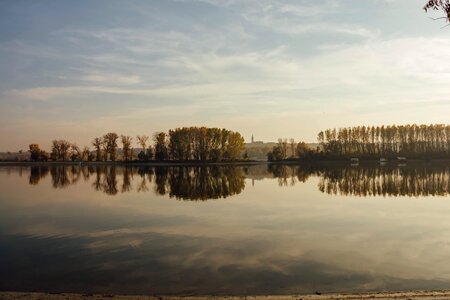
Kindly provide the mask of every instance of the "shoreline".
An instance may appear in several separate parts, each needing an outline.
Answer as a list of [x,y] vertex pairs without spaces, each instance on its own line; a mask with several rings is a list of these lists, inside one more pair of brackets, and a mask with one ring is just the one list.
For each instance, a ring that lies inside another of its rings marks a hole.
[[437,290],[435,291],[417,291],[395,292],[379,292],[357,293],[329,293],[320,295],[314,294],[277,295],[241,296],[159,296],[155,295],[151,296],[139,295],[124,295],[102,294],[87,294],[65,293],[20,292],[0,292],[0,299],[5,300],[23,300],[27,299],[32,300],[42,299],[57,300],[76,300],[87,299],[85,300],[96,299],[98,300],[103,299],[134,300],[202,300],[210,299],[223,300],[236,300],[240,299],[253,300],[273,300],[277,299],[284,300],[301,300],[344,299],[431,299],[450,299],[450,290]]
[[[142,162],[138,161],[130,162],[123,162],[119,161],[115,162],[89,162],[55,161],[41,162],[19,161],[0,161],[0,166],[105,166],[138,167],[165,167],[196,166],[243,166],[266,165],[349,165],[354,165],[348,160],[285,160],[283,161],[240,161],[218,162],[208,162],[190,161],[186,162],[168,161],[156,161]],[[411,165],[423,164],[427,165],[434,164],[450,163],[450,158],[448,159],[411,159],[404,162],[394,160],[390,160],[384,163],[381,163],[377,160],[373,159],[362,159],[354,166],[375,165],[381,166],[404,165],[413,164]]]
[[58,166],[62,165],[73,166],[119,166],[134,167],[132,166],[141,167],[156,167],[160,166],[164,167],[177,166],[224,166],[229,165],[238,166],[257,165],[266,164],[269,162],[263,161],[245,161],[223,162],[177,162],[165,161],[159,162],[155,161],[143,162],[110,162],[112,161],[104,162],[76,162],[68,161],[64,162],[60,161],[40,162],[18,161],[0,161],[0,166]]

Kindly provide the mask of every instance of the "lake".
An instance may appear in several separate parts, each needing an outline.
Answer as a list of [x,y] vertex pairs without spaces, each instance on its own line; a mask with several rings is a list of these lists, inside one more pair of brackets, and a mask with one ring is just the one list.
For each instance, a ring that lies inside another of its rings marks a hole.
[[0,166],[0,290],[127,294],[230,295],[285,294],[320,292],[348,292],[385,290],[450,289],[450,163],[393,165],[360,166],[340,165],[287,165],[156,167],[73,166]]

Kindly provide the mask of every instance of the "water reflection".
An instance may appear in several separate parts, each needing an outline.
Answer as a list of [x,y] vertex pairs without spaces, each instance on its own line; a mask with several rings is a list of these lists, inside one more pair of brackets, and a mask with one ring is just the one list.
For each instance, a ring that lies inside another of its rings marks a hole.
[[37,185],[41,179],[46,177],[48,174],[50,169],[46,166],[42,166],[44,167],[31,167],[30,170],[29,183],[32,185]]
[[326,170],[321,176],[319,187],[320,191],[330,194],[334,194],[364,196],[375,196],[380,195],[387,196],[444,196],[448,195],[450,190],[449,171],[449,167],[429,168],[406,168],[374,168],[370,169],[358,168],[347,168],[335,170]]
[[[201,295],[222,294],[230,295],[287,294],[340,291],[348,292],[378,290],[442,289],[450,287],[450,274],[448,234],[450,230],[450,201],[444,197],[408,198],[406,206],[402,198],[390,195],[426,196],[431,195],[448,196],[449,167],[442,165],[413,165],[408,163],[407,167],[387,166],[351,166],[312,165],[292,166],[280,165],[187,167],[117,167],[101,165],[79,166],[0,167],[0,290],[100,293]],[[232,197],[233,201],[188,202],[166,201],[170,198],[200,200]],[[354,195],[375,197],[361,198]]]
[[297,182],[304,182],[311,176],[317,176],[320,180],[318,186],[320,191],[331,195],[374,196],[445,196],[449,194],[450,190],[450,167],[446,165],[406,165],[401,167],[397,166],[353,166],[343,165],[339,166],[327,165],[306,165],[298,166],[272,165],[268,168],[278,180],[279,185],[284,186],[289,185],[293,185]]
[[37,185],[50,171],[53,188],[63,188],[75,184],[82,178],[86,181],[93,177],[92,187],[109,195],[129,192],[133,190],[134,177],[138,177],[137,192],[149,192],[153,181],[153,191],[159,195],[168,195],[177,199],[190,200],[203,200],[224,198],[241,193],[245,187],[245,178],[243,168],[231,166],[219,166],[205,167],[199,166],[177,167],[126,167],[104,166],[61,166],[31,166],[29,184]]
[[136,192],[147,192],[152,190],[159,195],[168,195],[177,199],[192,200],[203,200],[224,198],[241,193],[245,187],[245,178],[259,179],[268,178],[276,178],[279,186],[293,186],[299,183],[304,183],[312,176],[319,178],[318,188],[321,192],[334,195],[371,196],[447,196],[450,191],[450,167],[445,165],[416,165],[400,167],[396,166],[356,166],[343,165],[339,166],[327,165],[263,165],[251,167],[224,166],[144,167],[86,166],[34,166],[30,168],[29,183],[35,186],[50,173],[53,188],[63,188],[77,183],[81,178],[86,181],[90,181],[92,176],[92,187],[109,195],[113,195],[132,191],[136,180]]

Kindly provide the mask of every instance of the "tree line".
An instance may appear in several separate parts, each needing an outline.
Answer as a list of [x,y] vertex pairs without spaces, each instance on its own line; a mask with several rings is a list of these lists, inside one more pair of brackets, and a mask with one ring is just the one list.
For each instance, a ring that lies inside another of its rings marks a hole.
[[307,143],[303,142],[296,142],[295,139],[289,139],[285,138],[283,139],[279,138],[276,146],[273,147],[267,154],[268,161],[280,161],[288,159],[292,160],[304,158],[311,157],[315,155],[317,151],[315,151],[309,147]]
[[326,155],[349,156],[385,156],[390,157],[399,155],[413,157],[444,157],[450,155],[450,126],[441,124],[429,125],[415,125],[387,126],[382,126],[372,127],[360,126],[348,128],[330,129],[323,131],[318,134],[318,140],[321,145],[321,151]]
[[306,159],[347,158],[351,157],[368,158],[377,158],[382,157],[391,158],[401,156],[412,158],[448,158],[450,154],[450,125],[439,124],[425,125],[415,125],[369,126],[359,126],[344,128],[334,128],[319,132],[317,139],[319,143],[318,147],[314,149],[303,143],[296,143],[291,139],[289,143],[286,139],[280,139],[277,145],[268,154],[268,159],[274,161],[289,159]]
[[[241,159],[244,148],[244,139],[240,133],[218,128],[196,127],[185,127],[173,129],[168,132],[156,132],[153,136],[153,144],[149,141],[150,137],[146,135],[136,135],[135,141],[132,136],[122,135],[112,132],[93,139],[91,144],[93,149],[85,145],[82,149],[75,144],[63,139],[53,140],[50,152],[43,151],[38,144],[29,144],[30,160],[35,161],[94,161],[98,162],[107,161],[114,162],[120,160],[124,162],[135,161],[213,161],[233,161]],[[133,148],[133,140],[139,148]],[[121,151],[118,150],[121,145]]]

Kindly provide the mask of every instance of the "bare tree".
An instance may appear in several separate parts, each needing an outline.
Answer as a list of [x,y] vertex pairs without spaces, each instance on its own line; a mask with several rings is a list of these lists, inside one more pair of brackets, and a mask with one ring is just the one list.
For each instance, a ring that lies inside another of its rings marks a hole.
[[101,161],[101,155],[102,151],[103,141],[101,137],[97,137],[92,141],[92,145],[95,147],[96,155],[96,161]]
[[442,10],[445,14],[445,16],[436,19],[446,19],[446,21],[450,22],[450,1],[448,0],[428,0],[423,8],[427,13],[429,9],[430,10]]
[[54,160],[60,160],[65,161],[68,157],[69,151],[71,148],[71,143],[65,140],[53,140],[52,143],[52,151],[51,155]]
[[290,143],[291,153],[291,157],[294,158],[296,157],[296,153],[295,150],[296,144],[295,139],[291,138],[289,141]]
[[80,159],[81,157],[81,151],[79,147],[74,143],[70,145],[70,157],[72,161],[75,161]]
[[145,152],[147,142],[149,138],[149,136],[143,135],[142,136],[138,135],[136,138],[139,145],[141,146],[143,152],[144,150]]
[[146,145],[149,138],[149,136],[143,135],[142,136],[138,135],[136,138],[138,143],[141,147],[142,148],[141,152],[138,156],[140,160],[148,160],[149,158],[147,154],[146,153]]
[[106,146],[106,150],[110,157],[111,161],[115,161],[117,157],[117,141],[119,137],[117,133],[111,132],[109,133],[108,133],[103,136],[103,140]]
[[84,161],[88,161],[89,159],[90,151],[89,147],[85,146],[82,151],[81,160]]
[[123,161],[127,161],[130,159],[132,138],[129,136],[121,135],[121,141],[123,145],[122,151],[122,155]]

